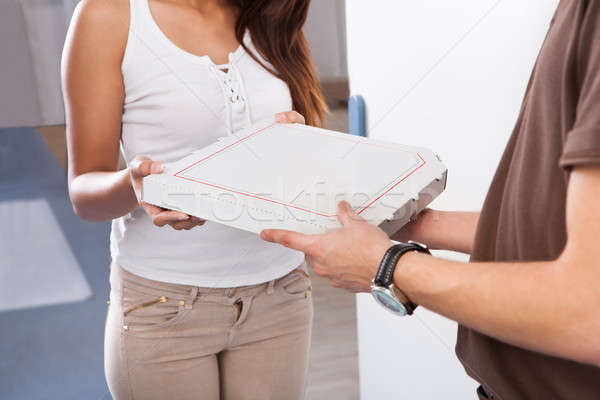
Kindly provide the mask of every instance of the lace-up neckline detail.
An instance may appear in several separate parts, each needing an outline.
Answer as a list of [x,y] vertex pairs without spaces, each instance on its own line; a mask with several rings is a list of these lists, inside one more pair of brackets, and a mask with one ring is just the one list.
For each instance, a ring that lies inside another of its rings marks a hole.
[[247,125],[252,123],[249,109],[246,103],[246,93],[242,76],[239,71],[234,61],[233,57],[230,53],[230,63],[223,65],[214,65],[210,68],[221,89],[226,100],[227,126],[230,135],[231,134]]
[[241,92],[240,83],[238,79],[231,74],[231,68],[228,68],[226,73],[224,70],[220,69],[217,70],[217,74],[220,75],[224,89],[225,89],[225,93],[230,103],[234,104],[238,104],[245,103],[245,99]]

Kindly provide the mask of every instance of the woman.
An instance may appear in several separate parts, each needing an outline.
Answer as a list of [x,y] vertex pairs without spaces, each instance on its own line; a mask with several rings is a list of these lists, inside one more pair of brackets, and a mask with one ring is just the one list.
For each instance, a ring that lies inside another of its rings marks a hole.
[[[67,38],[63,60],[63,76],[68,132],[70,194],[76,214],[89,221],[113,220],[111,236],[111,294],[105,334],[105,369],[110,391],[115,399],[298,399],[303,397],[308,361],[312,314],[310,285],[301,254],[263,242],[255,235],[139,202],[142,177],[162,171],[162,162],[171,162],[263,118],[276,116],[280,122],[305,122],[318,125],[326,108],[319,90],[307,44],[301,30],[310,0],[84,0],[76,10]],[[119,145],[129,166],[118,171]]]

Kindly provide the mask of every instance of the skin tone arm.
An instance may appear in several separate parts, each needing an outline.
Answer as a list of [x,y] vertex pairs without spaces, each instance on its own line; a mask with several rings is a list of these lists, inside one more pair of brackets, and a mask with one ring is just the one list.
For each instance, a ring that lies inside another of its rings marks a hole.
[[[162,163],[143,156],[136,157],[126,169],[118,171],[119,145],[124,96],[124,87],[121,72],[121,64],[128,36],[129,22],[129,9],[127,1],[84,0],[78,6],[74,14],[74,22],[67,36],[62,64],[62,78],[66,112],[69,161],[69,190],[74,210],[82,218],[89,221],[104,221],[119,217],[141,205],[157,226],[169,225],[175,229],[191,229],[205,222],[201,219],[140,202],[142,179],[149,174],[162,172]],[[296,112],[284,112],[275,117],[282,123],[304,123],[304,118]]]
[[427,243],[430,249],[438,249],[449,250],[471,254],[476,230],[479,217],[479,212],[464,212],[442,211],[427,209],[420,213],[416,220],[406,225],[405,227],[392,237],[392,239],[401,242],[406,242],[411,239],[420,242]]
[[[69,190],[74,210],[80,217],[89,221],[104,221],[124,215],[138,206],[142,178],[152,172],[160,173],[163,166],[159,163],[154,163],[146,157],[137,157],[128,168],[118,172],[119,146],[124,90],[120,67],[127,38],[129,10],[125,2],[109,2],[89,0],[79,4],[74,14],[74,22],[67,36],[62,63],[62,78],[66,109],[69,162]],[[182,213],[164,210],[150,205],[143,205],[157,226],[171,225],[174,229],[189,229],[203,222],[198,219],[194,219]]]
[[118,165],[121,116],[123,100],[123,86],[119,71],[127,35],[126,20],[122,21],[119,17],[124,14],[118,2],[107,2],[105,7],[94,1],[81,2],[75,11],[73,24],[67,36],[62,63],[62,80],[65,97],[69,162],[69,189],[74,209],[79,216],[89,221],[101,221],[120,216],[132,210],[138,203],[129,181],[129,174],[127,170],[116,172]]
[[[394,277],[394,283],[414,302],[499,340],[532,350],[584,363],[600,366],[600,258],[600,247],[596,243],[600,233],[600,210],[597,206],[597,200],[600,196],[600,167],[576,167],[570,174],[566,215],[568,241],[560,257],[555,260],[542,262],[486,263],[473,263],[467,264],[443,260],[419,253],[408,253],[400,259]],[[292,232],[275,230],[263,231],[262,238],[305,252],[316,273],[330,279],[333,286],[355,291],[367,292],[382,256],[391,243],[384,232],[355,215],[346,203],[341,203],[338,217],[344,227],[326,235],[304,235]],[[422,238],[427,238],[427,232],[421,231]]]

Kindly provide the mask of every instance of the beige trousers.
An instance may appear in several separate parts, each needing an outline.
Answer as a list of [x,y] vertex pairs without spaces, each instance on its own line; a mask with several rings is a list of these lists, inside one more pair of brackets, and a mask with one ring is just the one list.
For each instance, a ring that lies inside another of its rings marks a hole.
[[303,267],[278,280],[258,285],[227,289],[204,288],[153,281],[131,274],[114,263],[111,267],[111,294],[105,334],[105,374],[114,400],[198,400],[235,400],[258,399],[291,400],[304,398],[313,310],[310,279]]

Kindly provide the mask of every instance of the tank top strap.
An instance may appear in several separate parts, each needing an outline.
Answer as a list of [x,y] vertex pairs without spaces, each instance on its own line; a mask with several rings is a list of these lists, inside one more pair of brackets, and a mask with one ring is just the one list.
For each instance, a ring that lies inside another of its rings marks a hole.
[[136,28],[137,30],[137,26],[139,18],[140,10],[140,6],[141,0],[129,0],[130,10],[130,35]]
[[148,0],[129,0],[130,4],[130,33],[142,38],[152,37],[154,21],[152,17]]
[[142,59],[153,58],[160,58],[171,53],[169,46],[164,46],[160,32],[157,32],[158,28],[154,26],[154,21],[149,7],[148,0],[129,0],[130,8],[130,22],[128,38],[123,61],[122,68],[125,76],[129,72],[135,73],[140,67],[136,66]]

